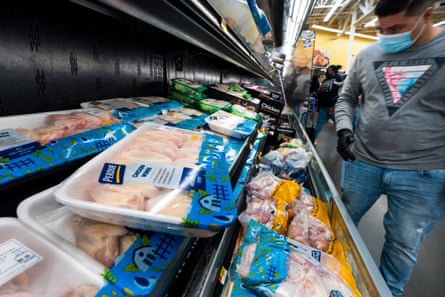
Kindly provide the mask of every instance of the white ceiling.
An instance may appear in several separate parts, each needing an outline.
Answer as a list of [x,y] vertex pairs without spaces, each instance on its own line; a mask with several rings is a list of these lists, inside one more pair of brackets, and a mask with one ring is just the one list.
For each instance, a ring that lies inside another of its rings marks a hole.
[[[339,30],[343,32],[350,31],[351,29],[351,22],[355,28],[355,32],[368,35],[376,35],[375,29],[372,27],[365,27],[365,24],[371,21],[375,18],[373,11],[378,0],[317,0],[316,4],[307,22],[310,28],[314,24]],[[436,8],[433,17],[433,22],[436,23],[445,20],[445,0],[436,1]],[[324,21],[324,19],[333,6],[337,6],[337,8],[332,16],[328,21]],[[356,12],[355,21],[353,19],[354,11]]]

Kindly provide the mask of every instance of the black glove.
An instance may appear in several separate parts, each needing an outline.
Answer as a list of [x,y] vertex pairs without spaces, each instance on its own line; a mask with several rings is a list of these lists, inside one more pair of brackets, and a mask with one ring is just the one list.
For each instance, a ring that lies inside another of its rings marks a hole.
[[356,159],[354,154],[352,151],[352,143],[354,142],[354,138],[353,134],[350,130],[346,129],[343,129],[337,132],[338,139],[337,144],[337,150],[338,152],[341,156],[343,160],[348,161],[353,161]]

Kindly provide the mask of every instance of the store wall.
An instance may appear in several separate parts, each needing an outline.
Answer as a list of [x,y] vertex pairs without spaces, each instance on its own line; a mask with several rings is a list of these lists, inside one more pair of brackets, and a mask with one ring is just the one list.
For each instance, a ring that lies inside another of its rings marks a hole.
[[[329,61],[328,64],[343,65],[343,70],[347,70],[348,53],[349,43],[349,36],[347,35],[339,36],[335,33],[318,30],[316,32],[315,49],[325,51],[331,54],[328,58]],[[374,40],[367,39],[355,37],[353,45],[352,54],[354,57],[362,48],[375,42]]]

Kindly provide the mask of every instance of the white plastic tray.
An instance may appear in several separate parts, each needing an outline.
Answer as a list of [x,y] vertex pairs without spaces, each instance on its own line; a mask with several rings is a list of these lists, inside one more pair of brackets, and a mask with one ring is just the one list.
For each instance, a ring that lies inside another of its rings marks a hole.
[[[96,203],[90,197],[88,193],[88,188],[97,184],[101,172],[104,167],[104,163],[111,162],[121,153],[122,149],[132,145],[134,140],[142,137],[145,131],[158,128],[165,129],[167,134],[169,129],[180,131],[187,134],[190,139],[203,138],[203,134],[196,132],[168,127],[160,126],[162,127],[147,123],[120,142],[94,158],[78,169],[75,173],[62,183],[55,192],[56,200],[67,206],[74,212],[82,216],[98,221],[145,230],[152,230],[177,235],[197,237],[207,237],[215,235],[218,232],[214,229],[209,229],[194,227],[183,227],[184,217],[173,215],[162,214],[153,210],[168,209],[163,207],[168,199],[164,198],[157,202],[152,211],[146,211],[116,206]],[[235,219],[236,213],[230,215],[225,223],[229,223]],[[223,146],[220,151],[223,153]],[[174,189],[171,191],[180,191]],[[199,218],[193,218],[195,221]]]
[[25,268],[27,270],[17,269],[18,264],[15,265],[16,274],[22,271],[19,277],[24,277],[26,280],[12,286],[12,281],[6,281],[9,278],[13,276],[12,269],[5,271],[4,267],[11,267],[11,262],[0,260],[0,273],[4,278],[5,283],[0,286],[0,295],[4,293],[12,293],[8,290],[16,291],[15,290],[23,291],[46,297],[61,297],[70,291],[84,285],[92,285],[100,289],[105,283],[102,277],[89,269],[81,263],[74,257],[66,253],[50,242],[46,240],[29,228],[15,218],[0,218],[0,248],[2,248],[2,255],[9,254],[11,250],[5,252],[5,247],[10,246],[12,242],[25,249],[26,253],[22,254],[16,252],[17,256],[24,255],[19,263],[23,263],[27,261],[26,259],[34,259],[39,257],[42,259],[33,265]]
[[55,244],[61,249],[76,258],[79,262],[83,264],[98,275],[104,272],[105,267],[76,246],[74,233],[71,220],[74,214],[68,208],[56,201],[54,194],[57,185],[36,194],[22,201],[17,208],[17,216],[22,223],[51,242]]

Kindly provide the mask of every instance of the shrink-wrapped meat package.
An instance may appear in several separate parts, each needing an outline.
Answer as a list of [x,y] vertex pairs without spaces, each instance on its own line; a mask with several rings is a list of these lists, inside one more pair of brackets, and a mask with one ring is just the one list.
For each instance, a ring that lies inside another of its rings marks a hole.
[[147,123],[117,145],[102,153],[80,168],[57,189],[55,193],[57,200],[71,208],[74,212],[92,219],[142,229],[154,230],[178,235],[211,236],[233,222],[236,217],[236,206],[233,200],[227,164],[225,158],[223,139],[217,135],[155,125]]
[[290,297],[294,296],[303,297],[327,297],[331,296],[354,297],[362,296],[356,286],[355,280],[349,270],[340,263],[335,257],[320,251],[289,240],[288,238],[267,228],[252,219],[248,225],[238,252],[230,269],[231,283],[226,287],[224,296],[271,296]]
[[94,297],[105,282],[98,272],[83,264],[74,256],[66,253],[25,226],[15,218],[1,218],[0,223],[0,297],[7,297],[44,297],[48,296],[63,297],[72,297],[77,296]]

